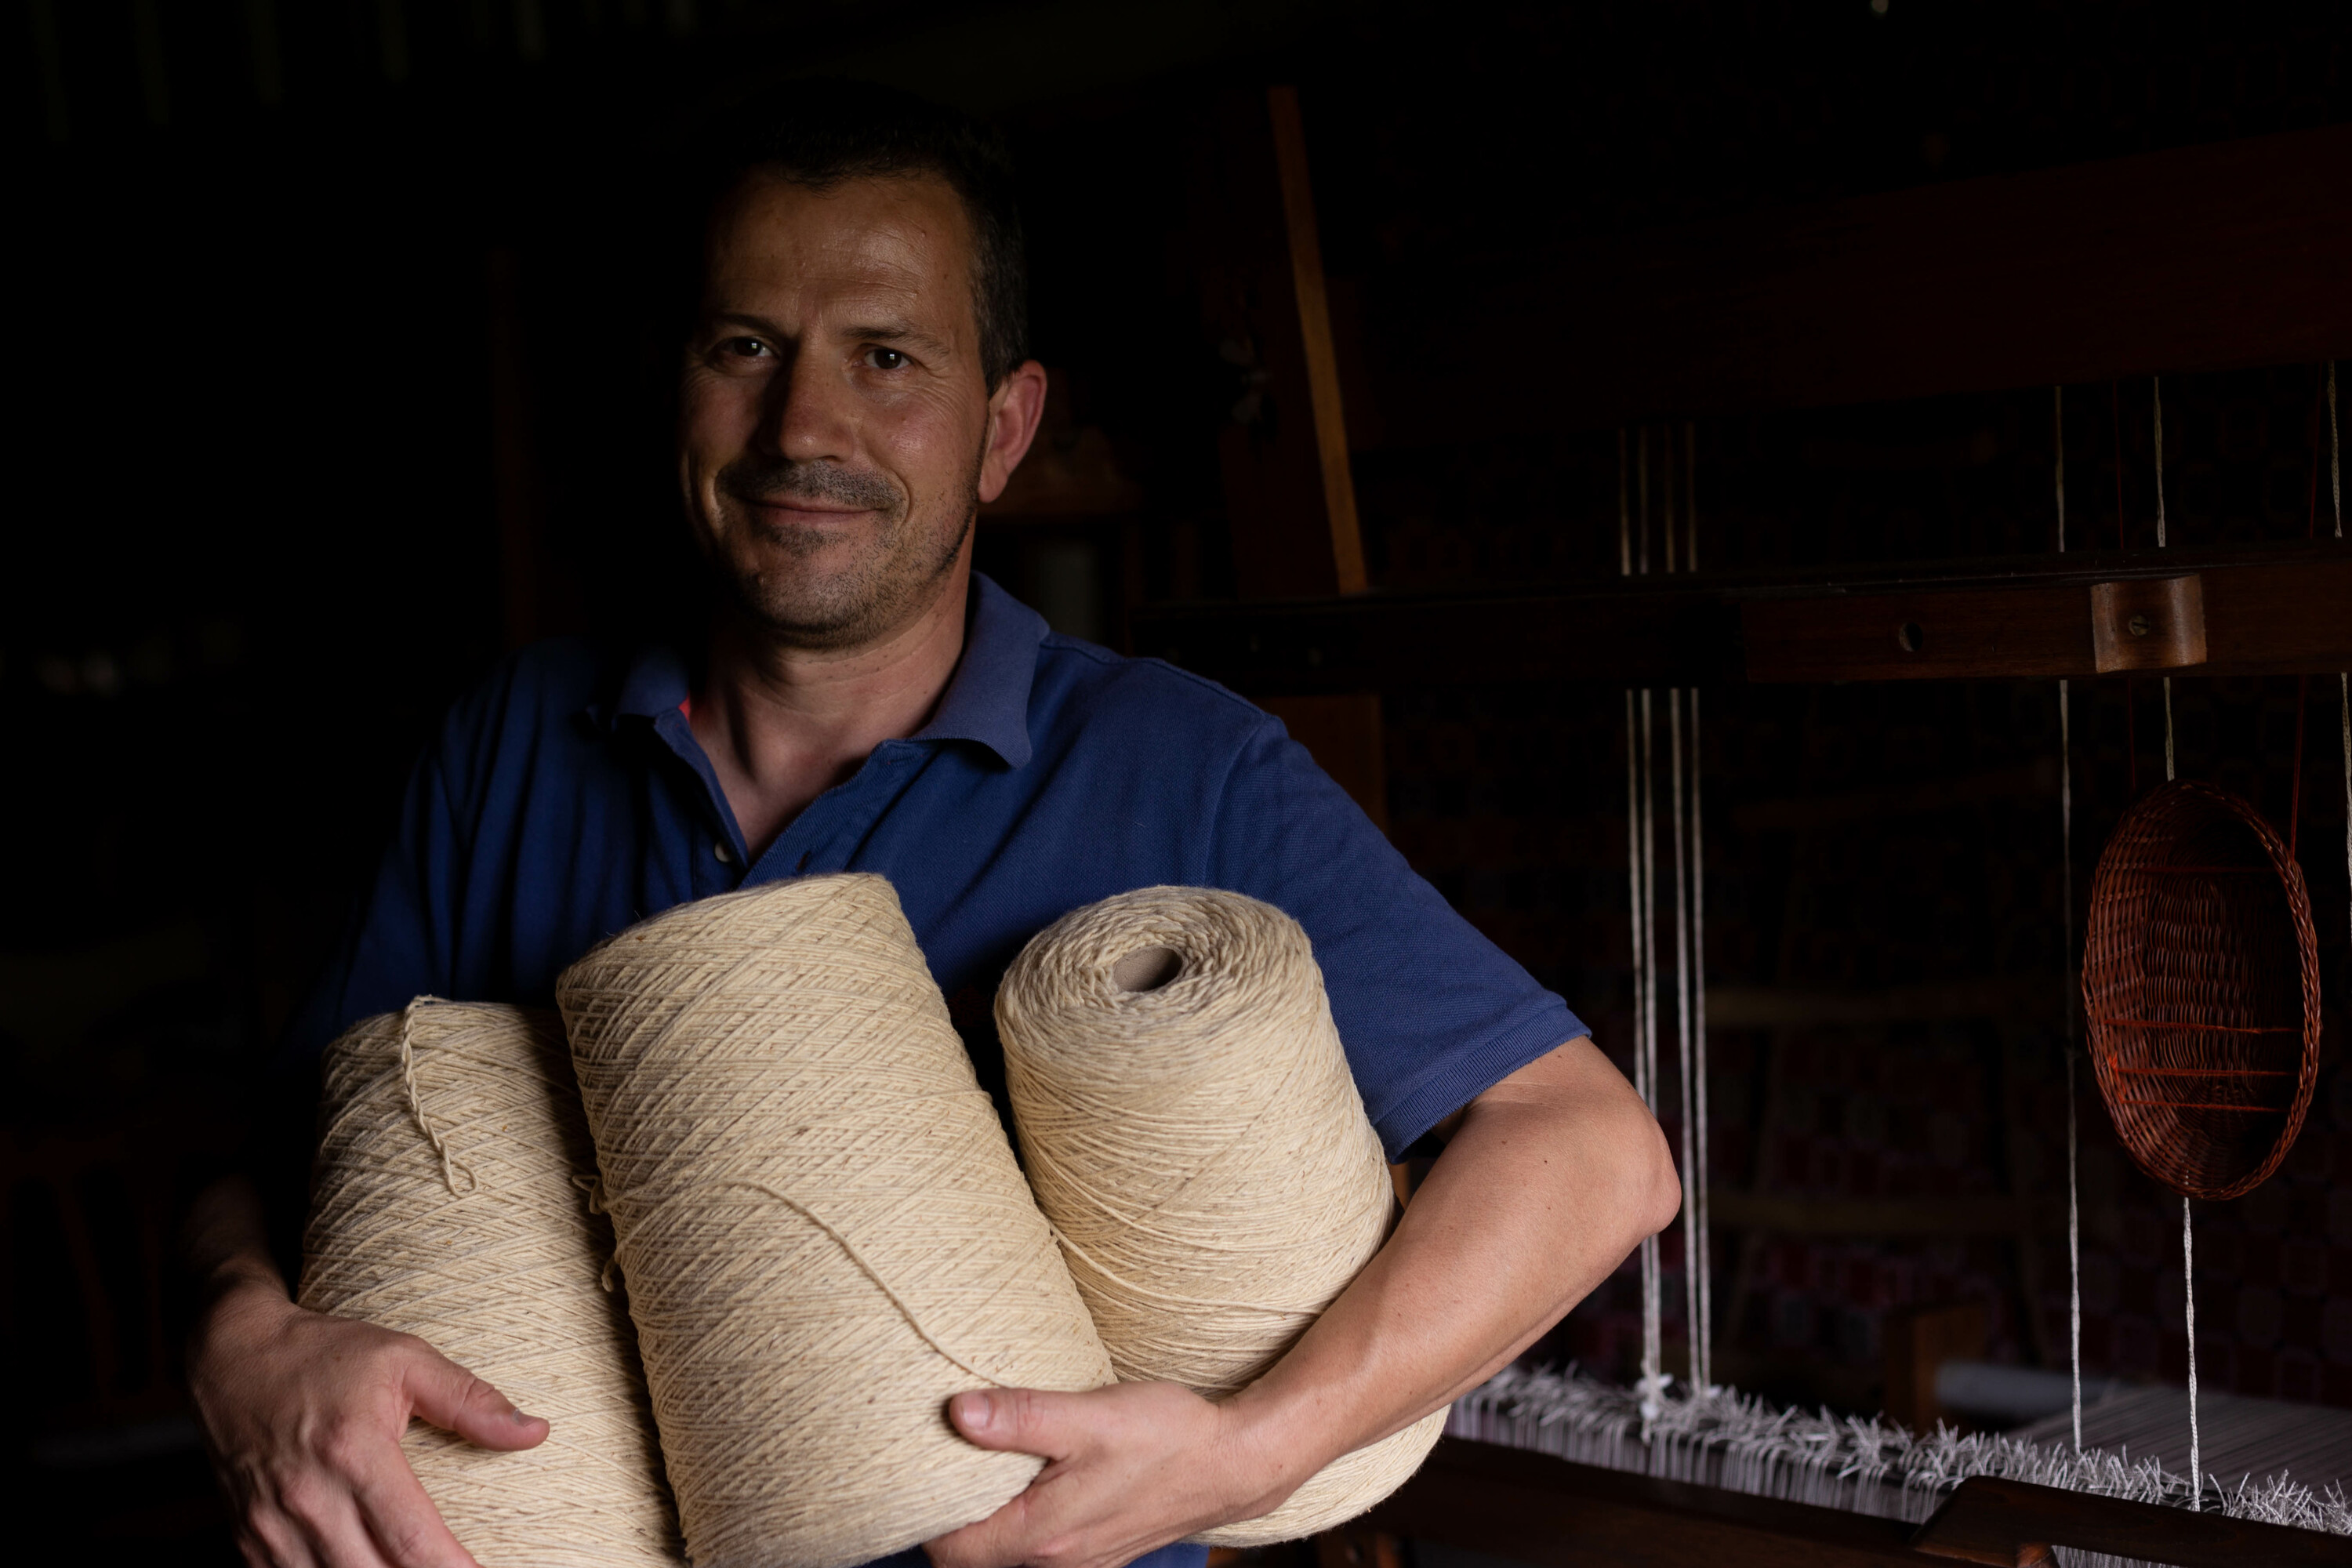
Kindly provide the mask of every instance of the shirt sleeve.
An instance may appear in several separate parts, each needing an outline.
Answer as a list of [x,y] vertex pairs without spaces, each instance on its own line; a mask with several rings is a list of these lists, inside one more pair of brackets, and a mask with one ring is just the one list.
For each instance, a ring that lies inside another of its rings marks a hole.
[[1282,908],[1305,928],[1322,970],[1335,1021],[1368,1113],[1391,1162],[1430,1128],[1511,1072],[1589,1030],[1568,1007],[1454,910],[1402,857],[1359,807],[1269,715],[1244,744],[1225,782],[1211,849],[1210,880]]

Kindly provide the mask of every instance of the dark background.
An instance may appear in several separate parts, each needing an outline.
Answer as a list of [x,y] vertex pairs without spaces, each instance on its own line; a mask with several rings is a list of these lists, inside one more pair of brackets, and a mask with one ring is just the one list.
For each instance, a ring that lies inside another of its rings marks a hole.
[[[30,0],[6,42],[17,268],[7,299],[13,492],[1,568],[0,1070],[12,1475],[84,1517],[89,1560],[222,1550],[175,1379],[176,1327],[152,1285],[176,1189],[239,1131],[245,1083],[272,1045],[375,855],[409,760],[436,712],[509,647],[541,635],[645,627],[682,580],[667,460],[669,349],[649,281],[659,155],[713,98],[777,76],[826,69],[904,84],[1001,120],[1020,153],[1033,250],[1036,354],[1057,374],[1061,436],[1107,443],[1132,495],[1117,515],[983,522],[982,563],[1067,628],[1117,643],[1132,604],[1233,592],[1214,441],[1234,394],[1201,321],[1185,242],[1187,154],[1207,106],[1278,80],[1300,89],[1375,585],[1589,581],[1615,572],[1616,432],[1418,440],[1414,353],[1490,363],[1494,401],[1578,372],[1505,321],[1449,311],[1458,280],[1516,268],[1559,239],[2336,122],[2352,113],[2352,21],[2340,5],[2031,4],[1192,5],[722,4],[720,0]],[[1718,1181],[1792,1196],[2063,1193],[2064,1105],[2054,694],[2044,685],[1732,688],[1707,697],[1709,982],[1727,997],[1712,1077]],[[1622,1058],[1629,1031],[1621,695],[1496,675],[1490,682],[1384,693],[1391,836],[1458,907],[1569,999]],[[1706,565],[1792,566],[2039,551],[2053,542],[2049,389],[1699,422],[1697,510]],[[2302,835],[2331,1005],[2327,1068],[2305,1137],[2279,1179],[2199,1220],[2200,1369],[2206,1386],[2352,1405],[2352,1081],[2336,1072],[2347,983],[2343,818],[2331,690],[2311,695]],[[1812,1237],[1718,1230],[1719,1366],[1747,1387],[1871,1409],[1886,1310],[1968,1298],[1991,1305],[1995,1357],[2063,1365],[2063,1237]],[[2173,542],[2292,538],[2307,525],[2315,366],[2294,365],[2164,382]],[[2178,1380],[2185,1366],[2175,1209],[2116,1150],[2084,1075],[2085,1353],[2092,1371]],[[2286,820],[2297,683],[2178,681],[2183,774],[2216,777]],[[2073,526],[2149,542],[2148,383],[2067,390]],[[2125,687],[2076,688],[2075,892],[2130,791]],[[1939,982],[1983,1000],[1818,1026],[1741,1026],[1741,996],[1873,993]],[[1638,1331],[1623,1275],[1572,1316],[1549,1349],[1622,1375]],[[2137,778],[2160,770],[2152,689],[2141,685]]]

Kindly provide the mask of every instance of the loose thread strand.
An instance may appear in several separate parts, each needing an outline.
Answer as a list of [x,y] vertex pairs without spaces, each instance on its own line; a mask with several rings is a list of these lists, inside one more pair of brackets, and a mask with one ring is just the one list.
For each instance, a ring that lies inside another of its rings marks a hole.
[[[398,1047],[398,1058],[408,1105],[419,1128],[439,1159],[444,1183],[450,1194],[462,1196],[479,1190],[479,1180],[470,1166],[454,1158],[444,1132],[424,1109],[415,1064],[412,1036],[417,1008],[433,1004],[438,999],[428,996],[417,996],[402,1010]],[[456,1177],[462,1171],[467,1184],[461,1192]]]
[[2202,1481],[2196,1336],[2193,1250],[2193,1234],[2190,1199],[2182,1196],[2182,1224],[2186,1327],[2188,1349],[2188,1381],[2190,1446],[2189,1478],[2192,1489],[2191,1510],[2201,1511]]

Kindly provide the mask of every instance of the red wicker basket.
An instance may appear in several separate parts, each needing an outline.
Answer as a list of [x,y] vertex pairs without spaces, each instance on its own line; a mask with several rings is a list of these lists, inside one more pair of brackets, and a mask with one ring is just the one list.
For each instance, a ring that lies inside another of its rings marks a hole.
[[2148,1177],[2190,1198],[2223,1201],[2244,1194],[2273,1173],[2301,1130],[2313,1094],[2321,1036],[2321,1003],[2315,939],[2304,877],[2287,847],[2248,803],[2211,785],[2186,781],[2165,784],[2127,812],[2103,854],[2094,880],[2083,978],[2084,1002],[2097,1080],[2123,1142]]

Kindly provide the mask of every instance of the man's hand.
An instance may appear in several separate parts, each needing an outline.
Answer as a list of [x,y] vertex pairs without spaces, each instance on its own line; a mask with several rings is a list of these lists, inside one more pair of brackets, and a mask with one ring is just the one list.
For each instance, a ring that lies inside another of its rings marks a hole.
[[1507,1077],[1444,1124],[1449,1142],[1383,1248],[1265,1377],[1214,1405],[1171,1384],[1129,1384],[1074,1394],[1008,1390],[958,1394],[949,1405],[953,1425],[977,1446],[1043,1455],[1050,1461],[1026,1491],[986,1520],[927,1544],[937,1568],[1104,1568],[1214,1525],[1269,1512],[1325,1463],[1408,1426],[1504,1367],[1614,1268],[1640,1240],[1673,1220],[1681,1197],[1673,1163],[1654,1118],[1602,1054],[1580,1037]]
[[191,1344],[190,1383],[217,1469],[232,1502],[240,1548],[254,1568],[476,1568],[475,1561],[450,1533],[404,1459],[399,1442],[413,1414],[488,1448],[530,1448],[548,1436],[548,1423],[519,1413],[501,1394],[417,1339],[362,1322],[306,1311],[291,1304],[273,1270],[233,1283],[216,1294]]
[[950,1419],[963,1436],[981,1447],[1041,1455],[1049,1461],[1027,1489],[986,1519],[926,1544],[936,1568],[1008,1568],[1018,1563],[1050,1568],[1110,1568],[1206,1528],[1265,1512],[1279,1504],[1303,1478],[1265,1451],[1230,1406],[1213,1404],[1173,1383],[1129,1383],[1076,1394],[1006,1388],[959,1394],[949,1404]]

